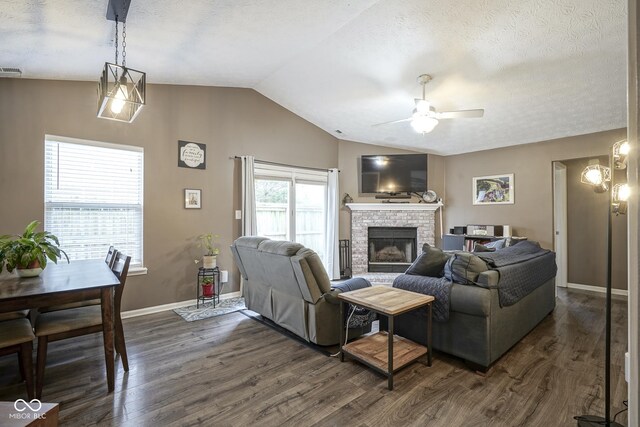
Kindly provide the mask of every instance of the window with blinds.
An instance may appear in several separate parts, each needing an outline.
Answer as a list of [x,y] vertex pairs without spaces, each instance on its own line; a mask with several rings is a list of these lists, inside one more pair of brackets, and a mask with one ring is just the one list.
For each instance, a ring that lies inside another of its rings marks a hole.
[[59,237],[61,246],[72,260],[103,259],[110,245],[132,257],[131,266],[142,267],[143,253],[143,148],[46,136],[45,145],[45,229]]

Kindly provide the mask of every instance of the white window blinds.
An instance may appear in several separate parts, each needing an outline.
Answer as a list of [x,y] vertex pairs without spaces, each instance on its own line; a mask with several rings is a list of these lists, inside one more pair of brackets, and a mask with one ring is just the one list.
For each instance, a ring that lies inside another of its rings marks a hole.
[[110,245],[132,257],[131,266],[142,266],[143,252],[142,238],[143,228],[143,149],[136,147],[47,137],[45,144],[45,229],[59,237],[61,246],[72,260],[93,259],[104,259]]

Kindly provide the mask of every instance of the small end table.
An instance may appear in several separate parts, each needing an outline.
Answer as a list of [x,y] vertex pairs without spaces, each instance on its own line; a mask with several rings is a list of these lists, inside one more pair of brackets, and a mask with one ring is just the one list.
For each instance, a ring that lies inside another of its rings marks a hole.
[[[199,305],[202,301],[203,305],[206,301],[212,301],[214,309],[217,301],[218,305],[220,302],[220,296],[222,284],[220,282],[220,271],[218,267],[208,268],[200,267],[197,275],[196,288],[197,304],[197,308],[199,308]],[[201,285],[205,277],[209,277],[213,278],[213,296],[204,296],[201,291]]]
[[[345,345],[345,326],[341,327],[340,342],[340,359],[343,363],[345,354],[388,377],[388,389],[393,390],[393,374],[425,354],[428,356],[428,366],[432,366],[432,350],[431,346],[432,328],[432,302],[436,299],[432,296],[408,291],[401,289],[383,286],[373,286],[357,290],[338,294],[340,301],[340,318],[344,320],[345,304],[350,303],[373,311],[388,318],[388,330],[368,335]],[[405,338],[394,335],[394,317],[424,306],[428,306],[427,348]]]

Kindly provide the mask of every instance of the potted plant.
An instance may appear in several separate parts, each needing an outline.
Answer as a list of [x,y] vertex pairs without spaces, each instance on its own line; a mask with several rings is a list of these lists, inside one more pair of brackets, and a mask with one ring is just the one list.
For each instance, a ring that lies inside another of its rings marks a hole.
[[26,228],[22,235],[6,235],[0,236],[0,272],[6,267],[7,271],[12,272],[15,268],[20,277],[34,277],[39,275],[46,266],[49,259],[55,263],[63,256],[69,261],[67,254],[59,248],[59,242],[56,236],[46,231],[38,232],[35,231],[41,222],[33,220]]
[[203,297],[213,297],[214,295],[213,284],[214,280],[213,277],[207,276],[202,279],[201,285],[202,287],[202,293]]
[[217,264],[216,257],[219,253],[219,249],[215,246],[216,242],[215,241],[220,235],[210,233],[206,233],[199,236],[199,246],[205,250],[205,254],[203,256],[203,268],[215,268]]

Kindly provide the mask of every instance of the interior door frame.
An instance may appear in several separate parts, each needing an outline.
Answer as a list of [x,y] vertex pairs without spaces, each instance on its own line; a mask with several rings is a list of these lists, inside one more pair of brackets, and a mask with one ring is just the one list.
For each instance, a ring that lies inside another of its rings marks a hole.
[[556,296],[558,287],[566,288],[568,281],[568,257],[567,212],[567,170],[566,165],[559,161],[554,161],[552,166],[553,172],[553,224],[554,250],[556,253],[556,261],[558,265],[558,274],[556,277]]

